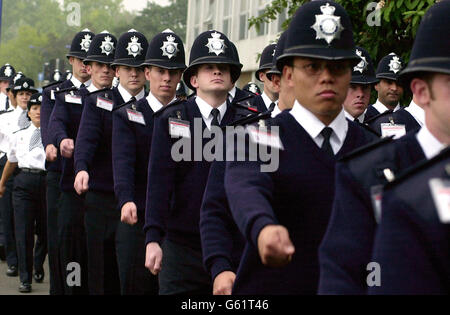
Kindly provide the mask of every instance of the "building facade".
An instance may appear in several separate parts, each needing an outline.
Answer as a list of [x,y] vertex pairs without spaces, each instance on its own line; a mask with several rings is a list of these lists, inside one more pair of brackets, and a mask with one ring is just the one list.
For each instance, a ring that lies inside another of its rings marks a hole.
[[236,46],[239,52],[241,62],[244,66],[240,80],[236,84],[240,88],[250,81],[256,82],[254,74],[258,68],[259,64],[258,56],[268,44],[275,42],[282,30],[282,25],[286,18],[286,12],[280,14],[278,18],[269,24],[265,24],[258,30],[253,26],[249,31],[249,18],[259,16],[270,2],[270,0],[189,0],[188,6],[186,47],[188,56],[192,45],[196,37],[201,33],[205,31],[215,29],[225,34]]

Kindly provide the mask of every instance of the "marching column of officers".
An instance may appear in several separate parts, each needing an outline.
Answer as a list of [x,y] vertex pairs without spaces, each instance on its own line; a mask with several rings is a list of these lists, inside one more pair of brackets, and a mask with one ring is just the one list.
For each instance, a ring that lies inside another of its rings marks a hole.
[[[450,25],[446,23],[450,12],[450,0],[434,4],[424,16],[416,36],[408,67],[394,52],[381,59],[376,70],[368,51],[354,44],[350,18],[342,6],[334,2],[318,0],[302,5],[279,41],[264,48],[256,78],[264,87],[262,94],[252,82],[243,91],[235,86],[243,69],[236,46],[223,34],[212,29],[197,36],[186,67],[183,40],[169,29],[148,40],[134,28],[117,38],[105,30],[97,35],[86,29],[75,35],[67,57],[74,75],[68,80],[56,80],[38,94],[33,81],[7,64],[0,69],[0,145],[1,157],[0,204],[3,232],[2,248],[8,267],[7,276],[20,276],[19,292],[31,292],[31,282],[45,279],[43,264],[48,251],[51,294],[225,295],[330,294],[450,294],[450,260],[448,226],[450,219]],[[250,159],[252,143],[278,154],[277,168],[268,173],[261,170],[270,163],[262,158]],[[195,155],[199,152],[222,151],[246,158],[228,160]],[[231,141],[220,132],[230,126],[243,127],[235,136],[240,142]],[[406,108],[399,103],[405,89],[412,91],[413,99]],[[368,281],[371,266],[380,267],[374,281]],[[373,86],[379,96],[375,104],[368,106]],[[183,95],[184,84],[195,93],[190,96]],[[212,150],[207,140],[220,140]],[[202,139],[196,142],[200,120]],[[175,159],[174,152],[181,154],[190,158]]]

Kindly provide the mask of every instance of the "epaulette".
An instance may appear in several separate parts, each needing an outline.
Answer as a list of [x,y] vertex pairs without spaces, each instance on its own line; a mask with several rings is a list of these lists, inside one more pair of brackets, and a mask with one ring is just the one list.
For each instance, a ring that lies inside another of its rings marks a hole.
[[193,93],[188,96],[187,95],[187,99],[189,99],[193,97],[194,96],[196,96],[196,92]]
[[91,92],[88,93],[87,96],[90,96],[97,93],[104,92],[112,90],[111,88],[106,88],[102,89]]
[[389,136],[391,137],[386,137],[379,140],[380,141],[372,142],[357,149],[347,154],[338,161],[347,161],[353,158],[363,154],[383,145],[395,141],[393,140],[394,136]]
[[131,100],[129,101],[124,103],[120,105],[113,109],[113,112],[118,110],[124,107],[133,103],[138,102],[135,100]]
[[392,110],[388,110],[384,112],[372,117],[365,122],[367,124],[368,124],[374,121],[379,118],[389,114],[393,114],[395,112]]
[[249,99],[252,98],[253,98],[257,95],[250,95],[252,94],[248,95],[236,101],[235,102],[235,103],[239,103]]
[[239,102],[233,103],[233,105],[240,108],[245,109],[253,113],[260,113],[257,108],[252,106],[249,102],[243,103],[240,100]]
[[260,120],[265,120],[271,117],[271,113],[270,111],[266,111],[261,113],[261,112],[254,114],[252,114],[248,116],[235,121],[227,125],[230,126],[242,126],[251,124]]
[[435,163],[439,162],[444,159],[448,159],[450,156],[450,147],[446,147],[448,148],[443,149],[438,155],[428,160],[427,159],[423,160],[408,168],[404,171],[393,181],[387,184],[386,184],[385,188],[391,188],[403,182],[418,172],[428,167],[433,165]]
[[9,110],[4,110],[0,111],[0,115],[2,115],[13,111],[13,109]]
[[74,86],[64,89],[58,90],[53,93],[58,94],[60,94],[61,93],[74,91],[78,90],[78,88]]
[[50,87],[61,84],[63,81],[56,81],[54,82],[49,84],[43,87],[42,86],[42,90],[44,90]]
[[382,134],[381,136],[377,131],[374,130],[369,126],[364,123],[358,123],[358,125],[362,127],[369,132],[375,135],[380,138],[381,138]]
[[170,103],[159,110],[153,114],[154,117],[158,116],[162,113],[169,108],[170,108],[176,105],[180,104],[184,102],[185,101],[181,99],[177,99],[177,100],[171,103]]

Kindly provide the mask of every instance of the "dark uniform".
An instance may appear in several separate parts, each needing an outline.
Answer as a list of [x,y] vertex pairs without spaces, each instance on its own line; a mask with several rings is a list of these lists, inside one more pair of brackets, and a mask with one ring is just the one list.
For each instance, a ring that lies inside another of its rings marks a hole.
[[[275,53],[276,48],[276,44],[270,44],[263,50],[260,61],[259,68],[256,72],[255,76],[257,80],[262,82],[259,77],[259,73],[272,69],[273,61],[273,57]],[[263,91],[263,93],[254,98],[253,104],[260,112],[264,112],[275,107],[275,103],[273,103]]]
[[404,131],[407,133],[413,131],[418,131],[421,127],[420,123],[404,108],[403,108],[395,112],[389,110],[370,119],[367,122],[368,125],[381,135],[382,135],[382,124],[401,125],[405,127]]
[[[100,90],[89,95],[86,100],[75,148],[75,174],[85,170],[89,175],[89,188],[85,198],[86,213],[85,218],[85,225],[87,236],[89,283],[89,292],[94,295],[126,293],[129,267],[127,247],[124,243],[127,238],[122,233],[127,233],[125,224],[120,222],[120,212],[114,192],[112,150],[113,110],[133,98],[137,102],[145,97],[144,87],[135,97],[131,95],[120,85],[116,88]],[[138,68],[144,60],[148,45],[145,36],[133,29],[119,37],[114,55],[88,58],[85,61],[95,60],[115,66],[122,65]],[[120,255],[122,250],[126,255]],[[96,45],[92,49],[99,49]]]

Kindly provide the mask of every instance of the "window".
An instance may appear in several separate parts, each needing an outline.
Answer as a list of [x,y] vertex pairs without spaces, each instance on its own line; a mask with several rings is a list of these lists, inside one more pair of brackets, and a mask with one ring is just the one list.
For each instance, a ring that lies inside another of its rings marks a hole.
[[278,32],[282,32],[283,30],[283,24],[287,19],[287,11],[285,8],[280,14],[278,18]]
[[194,32],[193,37],[194,35],[194,39],[197,38],[200,33],[200,28],[201,28],[200,24],[201,16],[201,0],[195,0],[194,19]]
[[223,3],[224,3],[223,12],[223,17],[224,15],[223,22],[223,26],[222,31],[226,36],[230,38],[231,34],[232,14],[232,1],[230,0],[224,0]]
[[[257,36],[263,36],[268,34],[268,28],[269,24],[264,22],[263,23],[259,25],[259,29],[257,31]],[[260,16],[264,13],[267,2],[266,0],[258,0],[258,16]]]
[[208,3],[206,18],[204,22],[204,23],[206,30],[210,30],[214,29],[215,12],[216,6],[216,1],[214,0],[207,0],[207,5]]
[[247,39],[248,37],[248,21],[249,17],[248,6],[248,0],[240,0],[240,4],[239,29],[239,40]]

